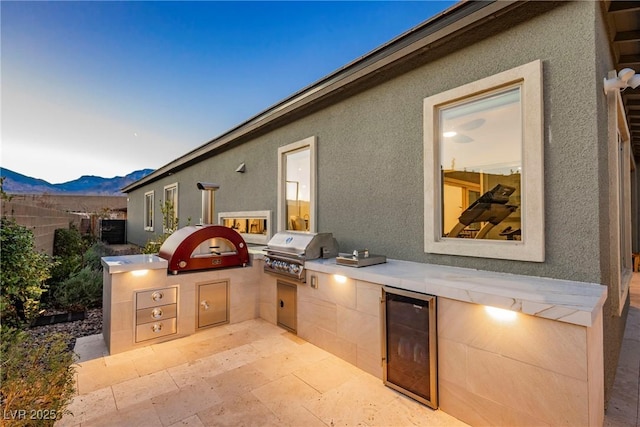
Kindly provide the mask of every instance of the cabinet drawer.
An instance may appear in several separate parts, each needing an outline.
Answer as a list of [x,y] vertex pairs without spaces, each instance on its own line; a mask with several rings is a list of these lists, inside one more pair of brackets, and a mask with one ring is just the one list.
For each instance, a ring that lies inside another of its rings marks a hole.
[[137,310],[136,315],[136,324],[139,325],[152,322],[156,322],[176,317],[177,311],[177,304],[170,304],[155,307],[151,307]]
[[177,322],[175,317],[171,319],[168,319],[154,322],[137,325],[136,330],[136,342],[140,342],[157,338],[177,333]]
[[136,292],[136,310],[170,304],[175,304],[177,301],[177,288],[173,287],[165,288],[146,291]]

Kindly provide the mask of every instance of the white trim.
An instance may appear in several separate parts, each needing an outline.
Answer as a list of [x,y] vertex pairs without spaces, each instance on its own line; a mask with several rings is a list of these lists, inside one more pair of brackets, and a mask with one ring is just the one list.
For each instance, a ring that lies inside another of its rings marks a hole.
[[[424,99],[424,188],[425,196],[424,205],[425,225],[424,234],[425,252],[432,253],[541,262],[545,260],[544,243],[544,203],[543,148],[544,144],[543,127],[542,63],[539,59],[532,62]],[[522,185],[521,193],[522,209],[522,241],[499,241],[445,238],[441,237],[440,176],[437,112],[439,107],[461,101],[512,85],[518,84],[522,90],[522,124],[523,128]]]
[[[168,189],[175,189],[175,202],[173,207],[174,209],[174,220],[179,219],[179,205],[178,201],[179,199],[179,195],[178,182],[174,182],[174,183],[163,186],[163,196],[162,203],[164,204],[166,201],[166,193]],[[163,222],[163,232],[169,231],[168,229],[164,229],[164,220]],[[179,224],[175,224],[176,230],[179,226]]]
[[[144,193],[143,220],[143,224],[144,230],[152,232],[154,231],[155,215],[155,191],[152,190]],[[151,207],[151,226],[147,226],[148,210]],[[150,206],[147,205],[147,196],[151,196]]]
[[317,232],[317,222],[316,218],[317,214],[317,205],[316,201],[317,195],[317,169],[316,148],[317,136],[311,136],[299,141],[278,148],[278,154],[277,209],[277,230],[282,231],[286,230],[287,217],[285,217],[286,205],[285,195],[286,193],[285,180],[284,157],[287,153],[303,149],[307,147],[310,149],[310,205],[309,232]]
[[[632,250],[631,237],[631,179],[630,175],[632,164],[630,150],[630,135],[624,107],[620,91],[608,91],[607,98],[608,115],[609,119],[608,125],[609,189],[609,219],[611,227],[610,234],[610,276],[612,291],[610,295],[617,310],[618,315],[622,315],[627,297],[632,276],[631,254]],[[619,152],[618,134],[623,148],[622,157]],[[625,260],[621,251],[623,245],[629,257]],[[617,75],[615,71],[610,71],[609,77]],[[628,232],[626,236],[621,235],[624,229]],[[624,193],[621,198],[621,191]]]

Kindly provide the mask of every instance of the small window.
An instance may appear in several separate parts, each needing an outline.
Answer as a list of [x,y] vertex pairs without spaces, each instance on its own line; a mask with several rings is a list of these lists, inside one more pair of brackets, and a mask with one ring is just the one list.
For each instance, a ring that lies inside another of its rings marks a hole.
[[424,105],[425,123],[425,252],[483,257],[538,261],[544,261],[544,226],[542,158],[543,138],[542,82],[541,61],[536,61],[425,99]]
[[145,231],[153,231],[154,204],[154,193],[155,192],[151,191],[144,194],[144,227]]
[[161,207],[163,216],[163,232],[168,233],[174,232],[178,227],[178,184],[175,183],[164,187],[164,199]]
[[315,198],[316,187],[315,137],[310,137],[301,141],[279,148],[278,153],[279,157],[278,164],[278,230],[309,231],[316,232],[315,216],[316,204]]

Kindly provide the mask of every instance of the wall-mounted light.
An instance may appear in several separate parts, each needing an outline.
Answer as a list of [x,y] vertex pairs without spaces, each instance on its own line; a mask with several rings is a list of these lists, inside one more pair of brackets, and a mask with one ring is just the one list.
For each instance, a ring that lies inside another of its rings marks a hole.
[[235,172],[244,173],[246,169],[246,166],[244,162],[243,162],[236,168]]
[[610,78],[604,78],[604,90],[605,94],[609,92],[614,90],[618,90],[622,91],[628,87],[634,89],[640,86],[640,75],[636,74],[635,70],[628,68],[624,68],[617,73],[617,76]]

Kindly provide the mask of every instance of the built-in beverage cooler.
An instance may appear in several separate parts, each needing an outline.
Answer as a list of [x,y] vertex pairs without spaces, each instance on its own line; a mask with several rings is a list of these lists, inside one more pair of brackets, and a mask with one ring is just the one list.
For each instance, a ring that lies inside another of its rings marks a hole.
[[429,295],[397,289],[384,286],[382,292],[382,314],[383,326],[382,330],[383,356],[383,376],[384,384],[405,394],[433,408],[438,408],[437,380],[436,296]]

